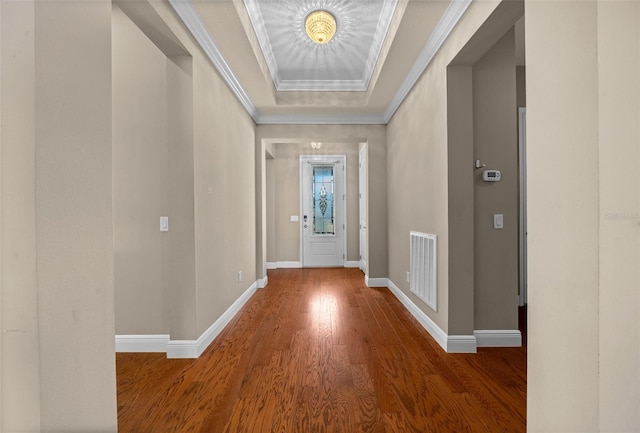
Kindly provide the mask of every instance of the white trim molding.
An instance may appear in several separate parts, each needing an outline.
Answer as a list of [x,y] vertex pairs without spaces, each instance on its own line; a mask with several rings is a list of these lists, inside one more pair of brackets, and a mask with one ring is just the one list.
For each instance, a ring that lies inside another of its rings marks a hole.
[[302,268],[302,262],[300,261],[278,261],[276,262],[266,262],[266,269],[275,270],[273,269],[292,268]]
[[476,337],[473,335],[448,335],[402,291],[390,280],[387,279],[388,283],[387,287],[423,327],[447,353],[477,353]]
[[259,289],[265,288],[268,284],[268,276],[265,275],[265,277],[261,279],[257,280],[256,284]]
[[385,278],[371,278],[367,275],[365,273],[365,285],[367,285],[367,287],[388,287],[389,281],[389,279]]
[[276,266],[278,269],[285,268],[302,268],[302,262],[298,261],[278,261],[277,263],[276,261]]
[[522,336],[520,330],[475,330],[474,335],[476,338],[478,347],[522,347]]
[[346,261],[344,265],[345,268],[360,268],[361,262],[359,261]]
[[301,115],[289,114],[277,115],[261,114],[255,122],[259,124],[308,124],[321,125],[334,124],[338,125],[353,124],[373,125],[388,123],[382,115],[357,115],[353,114],[347,115]]
[[140,353],[145,352],[166,352],[168,343],[170,339],[169,335],[160,334],[158,335],[115,335],[115,348],[117,353],[138,352]]
[[221,332],[224,328],[235,316],[257,290],[258,286],[256,281],[212,324],[197,340],[170,340],[167,345],[167,358],[198,358]]

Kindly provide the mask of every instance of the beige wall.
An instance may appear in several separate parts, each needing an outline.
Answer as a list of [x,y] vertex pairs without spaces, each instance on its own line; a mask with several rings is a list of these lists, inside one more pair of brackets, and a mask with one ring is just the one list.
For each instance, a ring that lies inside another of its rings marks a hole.
[[[274,246],[267,245],[268,254],[271,247],[275,249],[274,261],[300,261],[300,223],[290,222],[290,216],[300,214],[299,161],[300,155],[324,154],[329,155],[346,155],[347,233],[347,261],[359,261],[358,184],[358,149],[359,143],[329,143],[323,142],[320,151],[314,151],[310,148],[308,143],[280,143],[275,145],[276,155],[273,166],[273,176],[269,176],[269,167],[267,167],[267,202],[272,206],[267,208],[267,216],[273,211],[273,224],[271,228],[272,232],[267,231],[267,239],[273,242]],[[273,201],[268,201],[271,196]]]
[[639,431],[640,382],[639,277],[640,241],[638,232],[639,198],[639,142],[638,119],[640,115],[639,68],[640,42],[640,5],[635,2],[526,2],[527,73],[527,104],[529,279],[528,416],[528,430],[534,432],[561,431]]
[[470,335],[474,329],[474,171],[470,161],[474,160],[473,136],[474,132],[473,123],[474,110],[473,101],[473,66],[448,66],[447,75],[447,118],[448,140],[447,152],[448,174],[448,219],[449,255],[448,259],[449,273],[449,333],[453,335]]
[[[376,236],[369,235],[369,258],[367,274],[370,278],[385,278],[387,274],[387,260],[386,211],[387,207],[385,126],[381,125],[259,125],[256,130],[256,177],[259,189],[267,183],[264,162],[264,145],[270,143],[307,143],[314,141],[337,143],[352,143],[367,142],[369,161],[369,222],[368,231]],[[259,222],[265,220],[264,224],[257,223],[258,239],[266,243],[266,218],[261,217],[266,214],[266,192],[257,195],[258,211],[257,217]],[[358,209],[356,203],[351,205],[351,214],[357,215]],[[357,168],[353,174],[352,180],[357,190]],[[349,247],[358,250],[358,242],[352,240]],[[297,191],[298,174],[291,179]],[[357,230],[350,230],[349,236],[355,238]],[[279,189],[283,186],[283,181],[279,179],[277,183]],[[258,272],[262,272],[262,265],[258,263]],[[264,247],[258,243],[258,252]],[[280,153],[279,148],[276,152],[277,159]],[[263,260],[258,255],[258,261]],[[357,145],[354,150],[357,154]],[[296,210],[292,215],[300,211]],[[350,256],[354,253],[350,250]],[[289,241],[292,246],[293,241]]]
[[36,256],[35,149],[35,75],[34,2],[0,2],[0,99],[1,103],[0,112],[0,231],[0,327],[4,331],[0,333],[0,431],[40,431],[40,408],[39,349]]
[[[449,305],[449,221],[447,85],[447,67],[472,36],[495,9],[499,2],[473,2],[470,7],[394,116],[387,128],[389,248],[389,278],[445,332],[449,332],[449,310],[457,305]],[[434,312],[410,292],[406,277],[409,267],[409,233],[414,230],[438,235],[438,311]],[[468,296],[462,294],[460,298],[465,305],[459,307],[469,312]],[[462,319],[461,327],[469,326]],[[451,331],[460,332],[457,327]]]
[[517,98],[517,107],[526,107],[526,66],[516,66],[516,76]]
[[[600,431],[640,431],[640,321],[640,236],[638,228],[640,221],[640,132],[638,125],[640,114],[640,6],[637,2],[603,2],[598,4],[599,106],[599,197],[600,203],[599,258],[599,311]],[[621,218],[615,214],[626,215]]]
[[[255,194],[254,123],[224,82],[214,71],[211,63],[200,55],[194,55],[194,181],[196,258],[197,316],[197,337],[206,330],[245,291],[256,281]],[[237,282],[237,274],[241,270],[243,274],[242,282]]]
[[168,199],[169,230],[165,247],[163,266],[165,313],[172,340],[190,335],[195,324],[195,300],[196,295],[195,268],[194,175],[193,112],[193,61],[190,55],[169,56],[166,62],[167,78],[168,176],[169,180]]
[[116,407],[114,349],[114,265],[112,209],[111,116],[111,1],[78,2],[77,1],[35,2],[35,145],[37,266],[41,425],[42,432],[83,431],[116,432]]
[[[255,227],[254,134],[255,125],[209,62],[194,45],[167,4],[154,3],[143,11],[148,21],[140,24],[149,36],[156,37],[158,28],[164,29],[163,37],[151,42],[132,21],[119,14],[114,28],[122,33],[114,45],[114,64],[118,73],[114,101],[114,129],[121,138],[114,153],[116,181],[116,244],[118,248],[117,289],[119,302],[117,312],[118,334],[169,334],[172,340],[195,340],[215,322],[255,281],[255,234],[246,227]],[[169,216],[169,233],[159,233],[159,219],[161,215]],[[140,5],[123,5],[131,16],[136,19]],[[155,20],[160,22],[153,30],[148,27]],[[238,272],[242,272],[242,280],[238,282]]]
[[[116,334],[169,334],[165,310],[165,264],[163,258],[167,253],[167,233],[159,232],[159,216],[168,214],[169,201],[167,107],[167,58],[118,7],[114,6],[112,28],[113,106],[113,197],[114,231]],[[173,219],[170,217],[170,226],[173,232]]]
[[[517,130],[515,40],[513,27],[473,66],[473,150],[474,156],[467,164],[479,159],[487,167],[475,170],[474,179],[474,330],[515,330],[518,326],[518,186],[518,153]],[[483,169],[497,169],[501,171],[501,182],[482,182]],[[499,230],[493,228],[493,214],[503,214],[504,228]]]
[[276,201],[276,164],[275,159],[267,154],[266,165],[265,163],[266,178],[265,176],[266,184],[266,262],[277,262],[276,244]]

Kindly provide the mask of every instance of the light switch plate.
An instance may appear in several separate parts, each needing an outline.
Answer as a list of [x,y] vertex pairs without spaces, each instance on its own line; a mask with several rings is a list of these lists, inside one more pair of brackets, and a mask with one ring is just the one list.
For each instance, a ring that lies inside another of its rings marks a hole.
[[290,221],[293,222],[299,222],[299,216],[297,215],[291,215],[290,217]]
[[503,214],[495,214],[493,215],[494,225],[494,229],[503,229],[504,225],[503,216]]
[[163,216],[161,217],[160,218],[160,231],[163,232],[168,232],[169,230],[169,223],[168,218],[167,216]]

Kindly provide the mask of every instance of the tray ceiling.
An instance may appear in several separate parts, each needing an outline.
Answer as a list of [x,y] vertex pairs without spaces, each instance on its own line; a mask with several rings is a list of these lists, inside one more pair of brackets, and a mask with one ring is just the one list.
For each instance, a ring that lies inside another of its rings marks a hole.
[[[394,12],[397,4],[397,0],[378,0],[356,1],[332,0],[243,0],[277,91],[311,91],[315,90],[328,91],[366,91]],[[337,32],[328,44],[316,44],[309,39],[305,31],[305,19],[312,11],[323,10],[330,12],[337,20]]]
[[[383,124],[387,123],[473,0],[167,0],[256,123]],[[325,45],[316,45],[308,39],[304,29],[304,21],[309,12],[324,8],[335,14],[338,29],[333,39]]]

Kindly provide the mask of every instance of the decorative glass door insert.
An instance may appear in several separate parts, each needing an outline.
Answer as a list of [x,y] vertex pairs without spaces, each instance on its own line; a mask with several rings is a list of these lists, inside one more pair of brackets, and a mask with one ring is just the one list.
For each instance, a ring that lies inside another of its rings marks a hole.
[[314,165],[312,175],[313,219],[313,233],[320,235],[335,235],[334,212],[334,165]]

